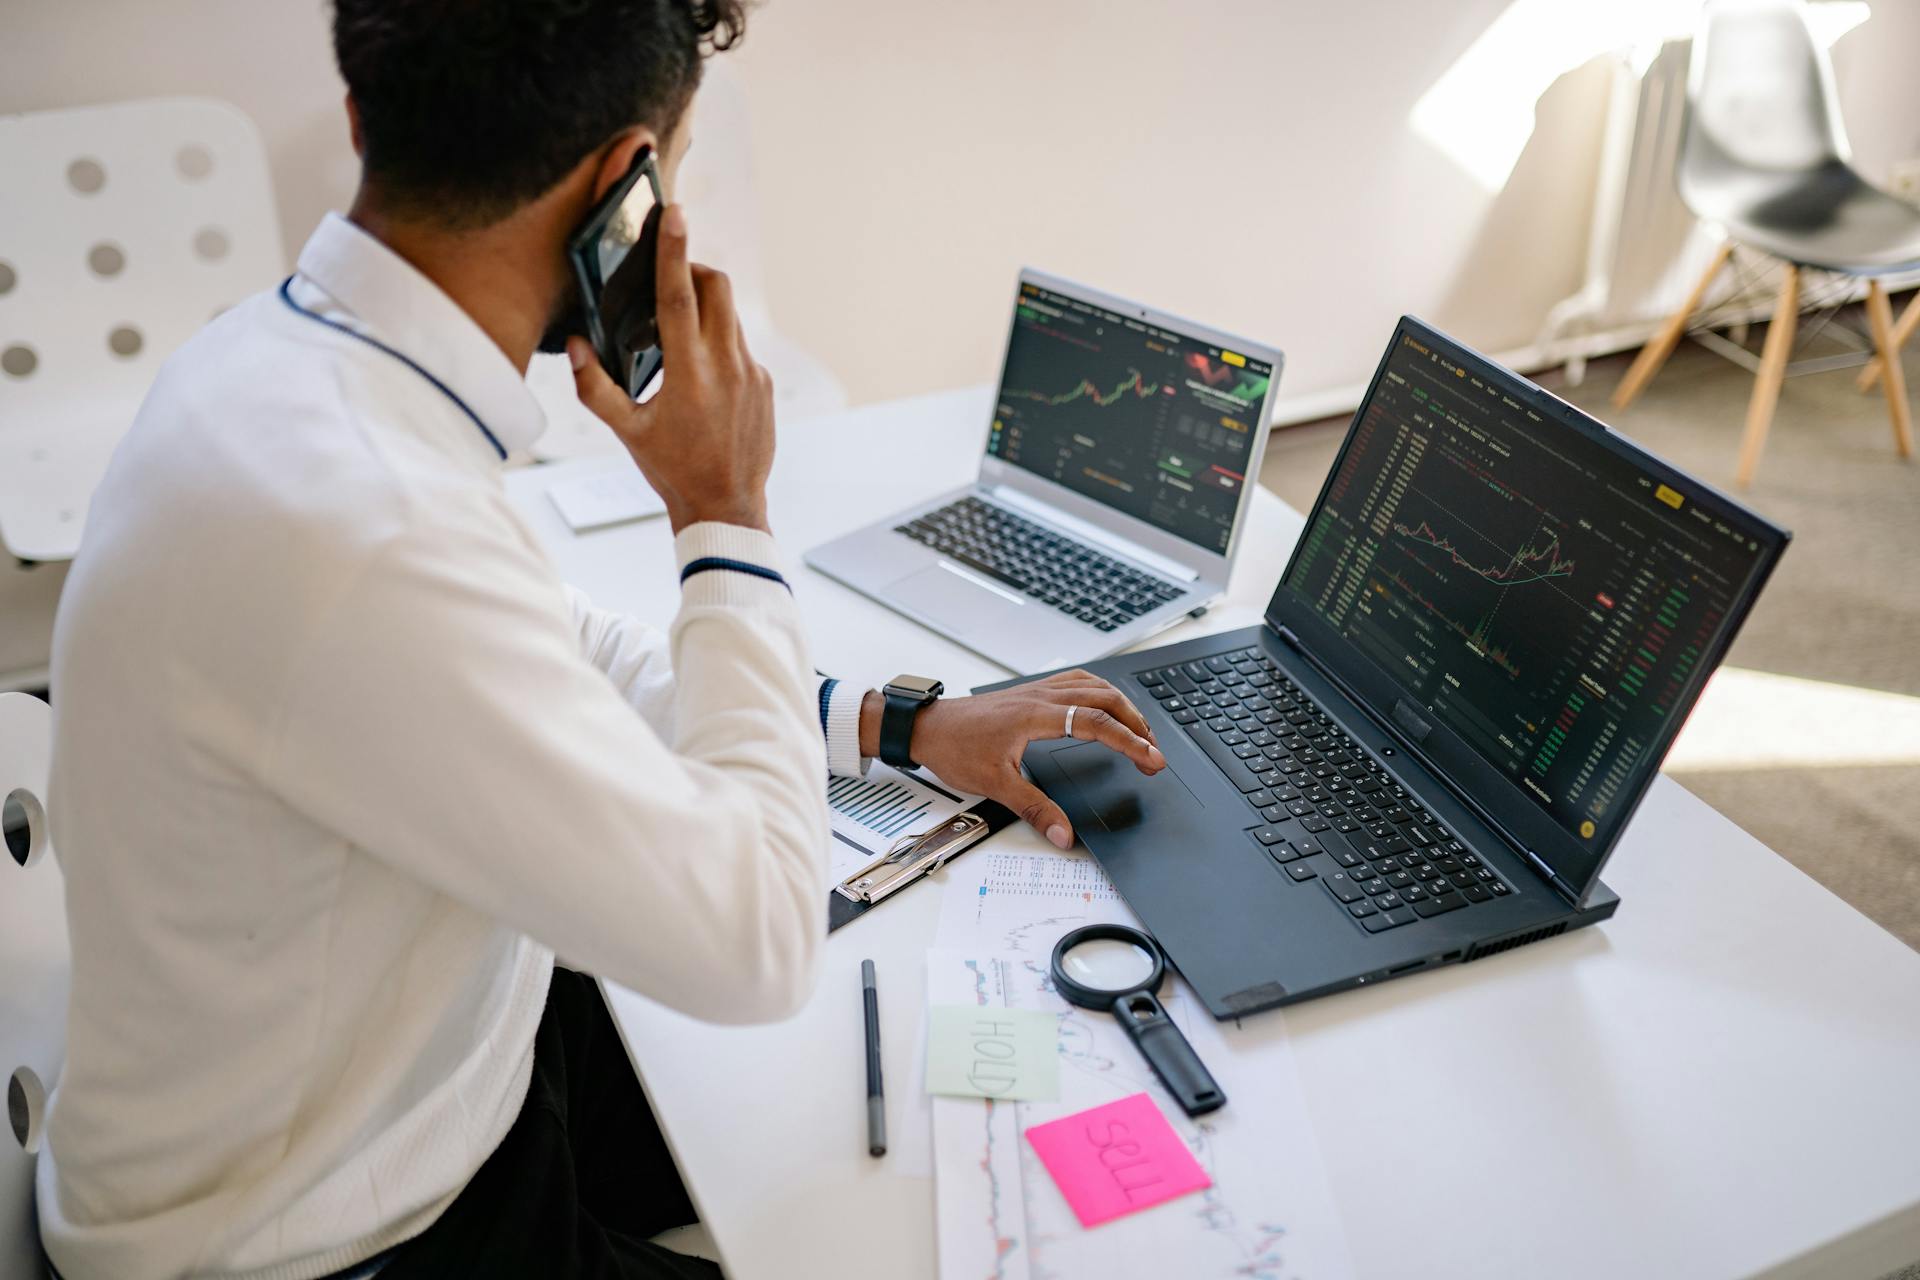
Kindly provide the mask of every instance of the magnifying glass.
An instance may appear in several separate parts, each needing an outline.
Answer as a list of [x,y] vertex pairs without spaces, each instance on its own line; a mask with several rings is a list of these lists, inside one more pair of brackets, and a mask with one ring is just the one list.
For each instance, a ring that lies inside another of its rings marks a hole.
[[1110,1011],[1188,1116],[1205,1114],[1223,1106],[1227,1098],[1155,995],[1166,974],[1165,957],[1157,943],[1146,933],[1125,925],[1095,924],[1077,928],[1061,938],[1052,952],[1051,976],[1058,992],[1071,1003],[1085,1009]]

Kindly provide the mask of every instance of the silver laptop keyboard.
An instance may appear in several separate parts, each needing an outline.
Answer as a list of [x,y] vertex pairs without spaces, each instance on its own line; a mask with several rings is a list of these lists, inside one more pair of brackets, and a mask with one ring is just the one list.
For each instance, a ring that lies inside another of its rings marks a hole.
[[1182,589],[995,505],[970,495],[895,527],[895,532],[913,539],[960,564],[1107,633],[1180,597]]

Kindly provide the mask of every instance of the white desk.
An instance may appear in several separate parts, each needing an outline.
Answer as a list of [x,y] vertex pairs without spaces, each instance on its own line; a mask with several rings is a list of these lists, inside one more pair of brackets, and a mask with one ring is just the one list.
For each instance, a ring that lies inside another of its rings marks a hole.
[[[1358,1273],[1364,1276],[1730,1276],[1759,1274],[1875,1277],[1920,1257],[1920,957],[1663,776],[1651,791],[1605,878],[1624,898],[1614,921],[1487,960],[1259,1016],[1285,1020]],[[939,888],[922,885],[830,937],[819,992],[794,1020],[757,1029],[711,1027],[615,989],[613,1010],[693,1194],[735,1280],[824,1276],[899,1279],[934,1275],[933,1184],[865,1154],[859,959],[878,962],[890,1118],[903,1120]],[[771,489],[772,516],[822,669],[872,682],[906,668],[939,676],[957,690],[1006,673],[801,566],[801,549],[966,478],[983,438],[987,392],[963,390],[785,425]],[[508,482],[567,576],[605,605],[665,620],[677,599],[664,521],[572,538],[524,471]],[[1261,489],[1229,603],[1205,621],[1209,629],[1255,621],[1301,527],[1300,515]],[[1022,827],[994,837],[1008,846],[1047,847]]]

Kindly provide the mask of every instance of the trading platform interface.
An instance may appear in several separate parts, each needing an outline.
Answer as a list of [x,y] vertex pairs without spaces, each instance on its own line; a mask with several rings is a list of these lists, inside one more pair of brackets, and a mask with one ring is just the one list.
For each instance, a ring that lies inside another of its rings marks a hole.
[[1617,802],[1631,797],[1698,666],[1711,653],[1761,555],[1761,544],[1694,495],[1680,493],[1605,446],[1546,419],[1478,375],[1403,333],[1356,428],[1287,580],[1323,618],[1571,832],[1589,844],[1607,837]]
[[1029,284],[1022,285],[987,452],[1217,553],[1226,553],[1272,371],[1268,363]]

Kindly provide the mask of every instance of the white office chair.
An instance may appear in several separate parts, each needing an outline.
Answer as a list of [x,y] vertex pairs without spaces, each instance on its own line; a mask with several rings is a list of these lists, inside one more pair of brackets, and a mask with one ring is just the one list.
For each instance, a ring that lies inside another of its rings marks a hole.
[[8,1075],[7,1102],[10,1136],[0,1140],[0,1276],[35,1277],[43,1275],[33,1191],[34,1168],[43,1133],[45,1105],[63,1062],[70,960],[62,878],[48,837],[45,804],[51,744],[51,712],[47,704],[24,693],[0,694],[0,818],[8,857],[0,860],[0,1071]]
[[0,165],[8,190],[0,205],[0,543],[19,560],[70,560],[79,543],[92,490],[162,361],[218,311],[276,281],[285,263],[262,140],[251,120],[235,107],[210,99],[168,98],[0,117]]
[[251,121],[231,105],[205,99],[162,99],[0,117],[0,169],[8,184],[0,206],[0,549],[0,675],[0,689],[45,686],[54,606],[64,575],[61,565],[78,546],[92,489],[162,360],[218,310],[276,280],[285,264],[262,143]]

